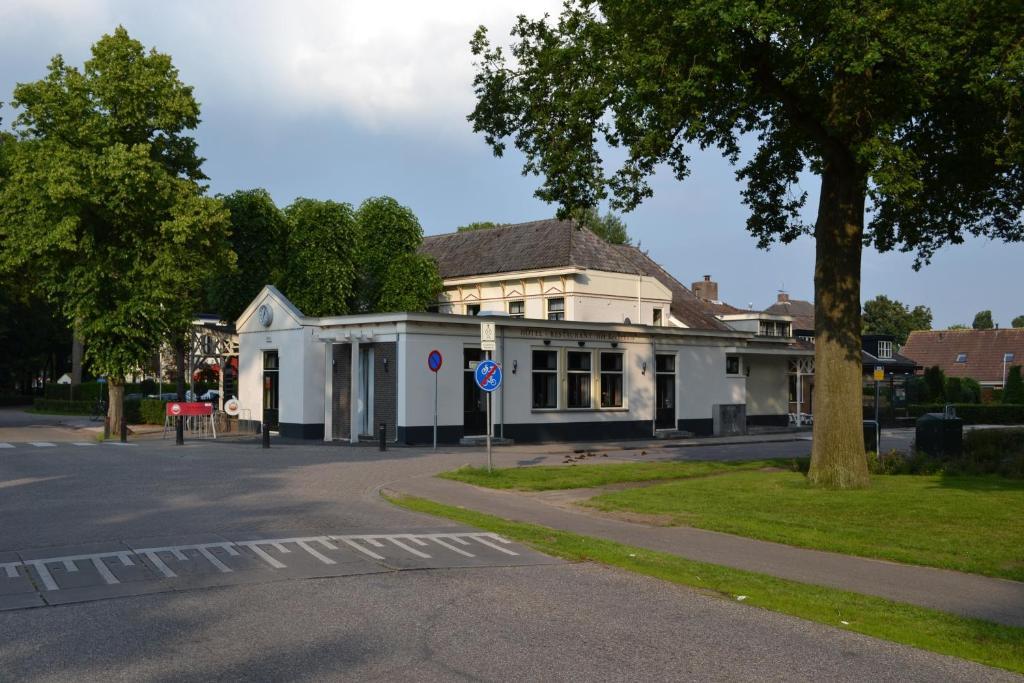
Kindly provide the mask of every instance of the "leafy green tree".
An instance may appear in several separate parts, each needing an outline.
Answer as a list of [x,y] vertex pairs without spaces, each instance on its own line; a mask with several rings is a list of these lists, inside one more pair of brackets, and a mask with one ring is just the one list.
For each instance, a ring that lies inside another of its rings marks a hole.
[[977,313],[974,318],[972,325],[973,329],[994,329],[994,323],[991,310],[984,310]]
[[946,329],[951,330],[965,330],[970,329],[967,325],[961,324],[953,324],[955,325],[951,325]]
[[919,304],[912,310],[906,305],[896,300],[892,300],[884,295],[880,295],[864,303],[862,318],[863,333],[868,334],[880,334],[893,335],[898,345],[905,344],[910,332],[916,330],[931,330],[932,314],[930,308]]
[[278,282],[284,271],[287,261],[288,221],[265,189],[237,191],[221,198],[231,215],[231,245],[237,257],[237,270],[215,273],[208,285],[209,311],[219,313],[224,320],[233,321],[241,314],[264,285]]
[[1022,368],[1019,364],[1008,369],[1006,381],[1002,395],[1002,403],[1007,404],[1024,404],[1024,379],[1022,379]]
[[489,221],[481,221],[477,222],[474,222],[458,227],[456,231],[459,232],[467,232],[490,229],[504,225],[502,224]]
[[571,210],[571,217],[609,243],[622,245],[630,244],[631,240],[628,235],[627,227],[621,217],[611,212],[601,215],[595,206]]
[[341,315],[350,313],[349,303],[354,291],[357,268],[358,228],[352,206],[345,203],[299,198],[284,211],[289,223],[287,243],[287,264],[282,284],[282,291],[304,314],[312,316]]
[[1014,328],[1024,328],[1024,314],[1016,317],[1012,320],[1011,325]]
[[963,402],[968,403],[981,403],[981,386],[978,381],[968,377],[961,379],[961,387]]
[[10,174],[0,196],[0,268],[7,274],[29,267],[38,289],[59,306],[66,320],[77,320],[83,338],[87,340],[86,359],[94,372],[109,377],[111,402],[109,418],[115,434],[121,425],[124,376],[142,366],[161,340],[193,316],[208,270],[229,267],[233,258],[227,240],[229,217],[220,201],[204,196],[203,174],[195,140],[186,133],[199,123],[199,108],[190,87],[181,82],[169,55],[146,50],[122,28],[99,39],[81,70],[54,56],[43,80],[17,85],[12,102],[21,109],[13,124],[19,140],[10,161]]
[[430,257],[417,253],[423,238],[423,231],[414,213],[391,197],[376,197],[365,200],[358,209],[356,219],[359,229],[359,277],[353,300],[352,310],[357,312],[420,311],[436,301],[442,287],[435,263]]
[[[960,241],[965,234],[1021,240],[1024,199],[1021,81],[1024,76],[1024,15],[1018,4],[995,0],[892,3],[875,0],[832,0],[822,3],[764,3],[735,0],[641,3],[625,0],[568,0],[558,20],[518,18],[510,62],[481,26],[470,45],[478,61],[474,84],[478,102],[468,118],[499,157],[510,139],[525,156],[524,173],[544,176],[537,197],[561,204],[560,216],[611,196],[612,209],[630,210],[653,193],[646,179],[665,163],[681,181],[690,173],[687,145],[718,148],[731,162],[743,164],[737,173],[750,214],[746,225],[761,246],[813,233],[815,240],[816,399],[810,482],[829,487],[868,486],[861,421],[860,266],[863,246],[914,251],[925,262],[943,243]],[[821,177],[817,219],[810,226],[801,218],[806,196],[796,186],[806,169]],[[606,169],[602,146],[626,148],[621,167]],[[865,205],[870,200],[871,221],[865,226]],[[751,154],[742,154],[748,142],[756,147]]]
[[933,403],[943,403],[946,399],[946,379],[943,370],[938,366],[933,366],[926,369],[924,373],[924,380],[927,391],[927,395],[926,400]]

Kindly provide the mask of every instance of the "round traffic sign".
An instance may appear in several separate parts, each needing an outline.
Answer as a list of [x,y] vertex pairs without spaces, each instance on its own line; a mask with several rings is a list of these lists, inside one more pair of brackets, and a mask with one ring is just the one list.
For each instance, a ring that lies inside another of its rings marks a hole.
[[486,392],[492,392],[500,387],[502,380],[502,374],[500,366],[494,360],[483,360],[476,367],[474,375],[476,383],[480,389]]
[[432,350],[428,355],[427,363],[430,370],[435,373],[439,371],[443,363],[443,358],[441,353],[437,350]]

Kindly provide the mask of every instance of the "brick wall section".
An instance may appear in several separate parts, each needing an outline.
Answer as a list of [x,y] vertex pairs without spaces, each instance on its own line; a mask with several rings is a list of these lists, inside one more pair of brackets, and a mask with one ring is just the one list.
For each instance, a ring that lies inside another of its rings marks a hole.
[[334,365],[332,373],[332,438],[346,440],[350,438],[351,421],[351,354],[352,348],[350,344],[333,344],[333,357]]
[[[377,427],[382,422],[387,423],[387,438],[391,441],[397,440],[397,344],[393,342],[374,343],[374,367],[373,371],[374,381],[374,401],[373,414],[375,423],[373,436],[377,436]],[[385,359],[387,368],[385,369]]]

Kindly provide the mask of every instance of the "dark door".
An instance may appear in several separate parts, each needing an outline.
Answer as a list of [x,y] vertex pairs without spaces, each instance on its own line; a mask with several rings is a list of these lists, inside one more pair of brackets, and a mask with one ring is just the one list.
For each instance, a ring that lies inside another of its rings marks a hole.
[[277,429],[279,417],[279,372],[278,351],[264,351],[263,368],[263,422],[271,429]]
[[677,427],[676,421],[675,398],[675,355],[656,355],[656,389],[655,412],[655,429],[673,429]]
[[486,434],[486,402],[485,393],[476,385],[474,374],[476,364],[485,358],[481,349],[464,349],[464,361],[463,365],[464,373],[464,435],[470,436]]

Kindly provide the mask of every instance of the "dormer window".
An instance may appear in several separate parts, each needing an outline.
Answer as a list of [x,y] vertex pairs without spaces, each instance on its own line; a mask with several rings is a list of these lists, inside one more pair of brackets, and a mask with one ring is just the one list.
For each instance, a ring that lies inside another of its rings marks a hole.
[[958,353],[956,357],[956,363],[965,363],[967,362],[968,354],[966,353]]
[[1004,353],[1003,362],[1008,363],[1015,361],[1015,353],[1011,352]]
[[878,358],[883,359],[891,359],[893,356],[893,347],[891,341],[878,341]]

